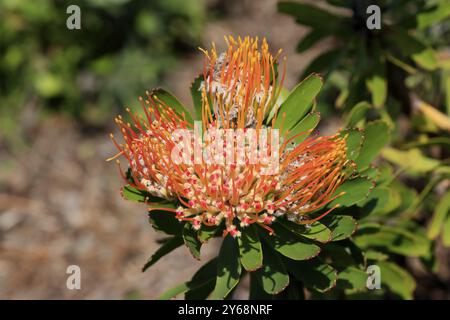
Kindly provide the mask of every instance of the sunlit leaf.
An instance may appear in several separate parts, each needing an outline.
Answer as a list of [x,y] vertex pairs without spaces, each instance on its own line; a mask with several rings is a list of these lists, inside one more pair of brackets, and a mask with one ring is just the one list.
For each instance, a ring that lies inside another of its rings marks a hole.
[[211,299],[222,299],[226,297],[233,289],[237,284],[239,280],[241,273],[241,264],[239,260],[239,250],[237,240],[230,236],[226,236],[224,240],[221,247],[217,263],[217,275],[216,284],[213,292],[211,295]]
[[242,236],[238,239],[239,245],[240,255],[240,259],[243,266],[247,271],[254,271],[262,266],[263,258],[261,243],[258,236],[257,231],[253,225],[242,230]]
[[266,293],[271,294],[277,294],[281,292],[288,286],[289,282],[289,276],[287,272],[286,268],[281,259],[278,255],[274,250],[270,248],[265,246],[263,249],[263,254],[264,258],[263,267],[259,269],[253,273],[258,283],[263,289]]
[[294,88],[280,107],[277,118],[275,122],[275,127],[280,128],[283,124],[283,130],[289,130],[295,126],[300,120],[302,120],[306,113],[310,111],[313,101],[320,90],[322,86],[322,78],[316,74],[312,74],[305,79]]
[[161,258],[175,249],[179,247],[183,244],[183,238],[179,236],[175,236],[165,241],[161,247],[152,255],[148,261],[144,266],[142,270],[143,272],[145,271],[154,264]]

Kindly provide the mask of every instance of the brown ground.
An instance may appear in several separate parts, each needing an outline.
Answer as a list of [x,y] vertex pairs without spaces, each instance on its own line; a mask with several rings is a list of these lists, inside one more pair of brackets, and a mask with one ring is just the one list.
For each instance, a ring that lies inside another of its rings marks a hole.
[[[58,299],[94,298],[107,299],[136,298],[155,298],[166,289],[188,279],[201,264],[190,256],[186,248],[182,247],[160,261],[144,274],[140,270],[146,260],[158,247],[155,240],[164,237],[149,226],[143,206],[123,200],[118,193],[121,183],[116,166],[103,160],[115,153],[114,147],[107,136],[107,132],[86,131],[71,121],[60,117],[51,117],[46,120],[35,120],[40,124],[33,130],[30,145],[18,152],[4,149],[0,149],[0,298],[13,299]],[[232,1],[221,9],[226,11],[225,18],[207,24],[204,39],[205,46],[214,39],[220,45],[225,34],[266,36],[274,51],[282,47],[290,58],[287,79],[288,87],[293,85],[300,71],[311,57],[294,55],[295,44],[305,32],[290,19],[276,14],[276,0],[258,1]],[[189,83],[201,69],[202,62],[200,53],[189,57],[166,78],[165,85],[185,102],[190,104]],[[70,265],[78,265],[81,269],[82,289],[70,291],[66,287],[66,268]],[[216,253],[218,243],[211,243],[204,247],[203,258],[204,262]],[[313,50],[310,55],[318,53]]]

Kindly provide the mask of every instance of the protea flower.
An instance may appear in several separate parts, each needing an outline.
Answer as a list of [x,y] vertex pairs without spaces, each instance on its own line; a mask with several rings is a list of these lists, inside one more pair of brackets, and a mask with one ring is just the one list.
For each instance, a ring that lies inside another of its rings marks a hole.
[[[277,101],[283,82],[285,69],[278,78],[276,64],[281,52],[274,57],[270,52],[266,40],[259,46],[258,39],[227,37],[227,50],[219,55],[213,43],[211,50],[202,50],[205,55],[203,80],[200,86],[202,101],[201,122],[192,123],[186,115],[148,91],[145,99],[140,98],[145,117],[128,111],[133,123],[128,123],[120,116],[115,119],[124,140],[121,144],[112,137],[119,152],[128,162],[129,176],[120,171],[127,183],[149,194],[150,210],[165,210],[169,214],[174,214],[178,220],[192,223],[192,227],[197,230],[203,225],[218,226],[224,223],[224,235],[239,236],[241,229],[255,223],[272,232],[270,226],[275,219],[285,216],[290,220],[302,224],[310,224],[332,211],[337,205],[326,209],[324,213],[310,217],[312,212],[324,207],[342,194],[335,192],[345,179],[345,169],[351,162],[347,159],[345,138],[339,133],[331,136],[310,136],[298,144],[294,141],[301,135],[310,135],[309,130],[291,136],[289,130],[283,130],[283,121],[290,115],[278,112],[279,105]],[[156,197],[179,203],[178,208],[157,207],[152,201]],[[202,137],[195,134],[201,131],[216,132]],[[279,117],[283,120],[279,129],[275,125]]]

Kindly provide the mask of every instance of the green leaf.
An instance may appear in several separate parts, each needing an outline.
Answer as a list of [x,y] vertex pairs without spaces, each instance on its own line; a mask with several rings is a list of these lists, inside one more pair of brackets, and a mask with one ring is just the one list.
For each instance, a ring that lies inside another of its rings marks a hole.
[[316,112],[312,112],[307,115],[292,129],[288,135],[288,139],[293,137],[298,134],[304,132],[305,134],[300,135],[292,141],[298,144],[302,142],[309,136],[309,132],[310,132],[317,126],[320,121],[320,113]]
[[273,299],[273,295],[268,293],[264,290],[260,284],[261,280],[257,278],[259,277],[258,276],[256,272],[251,272],[250,275],[250,286],[249,299],[252,300],[268,300]]
[[436,169],[441,164],[438,160],[426,157],[417,149],[411,149],[407,151],[402,151],[392,148],[385,147],[382,151],[382,156],[387,160],[403,168],[409,172],[413,174],[426,173]]
[[401,255],[419,257],[425,257],[429,255],[431,249],[429,240],[427,238],[416,232],[411,232],[402,227],[383,226],[376,224],[363,224],[359,229],[353,238],[356,245],[357,245],[363,248],[377,248]]
[[163,89],[159,88],[151,91],[150,94],[157,102],[164,104],[172,109],[178,113],[181,117],[185,117],[186,121],[192,124],[193,123],[193,119],[191,115],[187,109],[181,104],[178,99],[169,92]]
[[350,266],[339,272],[338,277],[337,283],[336,287],[341,289],[360,290],[365,289],[368,277],[368,275],[366,272],[355,267]]
[[147,202],[149,194],[148,193],[135,188],[129,185],[125,185],[127,186],[122,187],[122,196],[127,200],[139,202]]
[[305,77],[313,72],[320,72],[326,77],[336,68],[343,57],[345,53],[341,47],[337,49],[333,49],[320,54],[312,60],[303,72],[301,78]]
[[427,235],[429,239],[435,239],[443,228],[446,217],[450,215],[450,191],[448,191],[440,200],[435,208],[435,210],[432,218],[427,230]]
[[216,226],[208,226],[202,225],[201,228],[198,233],[198,239],[201,243],[205,243],[215,236],[218,230],[218,227]]
[[301,53],[308,50],[309,49],[313,46],[319,41],[326,37],[327,35],[320,31],[316,30],[311,30],[307,35],[303,37],[296,48],[297,52]]
[[366,84],[368,89],[371,93],[372,99],[372,104],[376,107],[380,107],[384,106],[387,96],[387,81],[384,74],[375,74],[370,78],[366,80]]
[[146,191],[140,190],[130,185],[125,185],[127,186],[122,187],[121,192],[123,197],[128,200],[138,202],[144,202],[151,208],[175,208],[178,204],[174,201],[168,201],[167,199],[156,197]]
[[213,290],[215,286],[215,279],[210,279],[210,280],[206,282],[202,285],[196,288],[188,290],[185,294],[185,300],[206,300]]
[[346,118],[345,125],[347,127],[356,127],[357,123],[362,120],[365,120],[366,113],[370,108],[370,104],[364,101],[362,101],[353,107],[351,111]]
[[450,214],[449,214],[444,224],[443,231],[443,235],[442,240],[445,247],[450,247]]
[[[322,86],[322,80],[320,76],[316,74],[312,74],[305,79],[294,88],[280,107],[277,118],[275,122],[275,127],[280,128],[283,122],[283,131],[289,130],[295,126],[299,121],[303,119],[304,115],[311,109],[313,101],[319,92]],[[282,117],[284,113],[286,117]]]
[[289,221],[283,219],[279,219],[276,221],[288,230],[298,235],[317,241],[322,243],[326,243],[331,241],[332,237],[330,229],[325,226],[322,222],[317,221],[309,225],[309,227]]
[[158,300],[168,300],[175,297],[176,296],[189,290],[189,282],[186,282],[168,290],[158,297]]
[[340,31],[344,28],[343,23],[346,19],[333,14],[318,7],[311,5],[299,3],[289,2],[278,2],[278,11],[292,16],[296,19],[297,22],[303,25],[311,27],[315,30],[320,31],[326,33],[335,33]]
[[170,289],[157,298],[160,300],[165,300],[170,299],[182,293],[188,292],[188,290],[195,290],[209,283],[210,281],[215,279],[216,273],[217,260],[218,259],[214,258],[202,266],[194,275],[191,280],[183,283],[175,287]]
[[176,237],[172,237],[164,242],[162,246],[152,255],[148,261],[144,266],[141,271],[144,272],[150,267],[155,264],[158,260],[183,244],[183,239],[178,236],[174,236]]
[[240,255],[240,259],[243,266],[247,271],[253,271],[259,269],[262,265],[263,260],[262,249],[261,243],[258,235],[254,225],[252,225],[243,229],[241,236],[238,240],[239,244]]
[[433,71],[437,68],[438,62],[437,53],[431,48],[426,48],[426,49],[422,51],[419,53],[414,54],[412,57],[414,61],[424,69],[429,71]]
[[170,235],[178,235],[182,233],[183,223],[178,221],[172,212],[154,210],[148,213],[149,221],[155,230],[163,232]]
[[348,129],[341,131],[341,136],[346,136],[347,156],[349,160],[354,160],[359,156],[361,148],[362,148],[363,141],[364,135],[363,137],[363,132],[359,129]]
[[202,100],[200,87],[201,83],[204,79],[204,75],[199,75],[199,76],[195,78],[195,79],[191,85],[190,90],[193,102],[195,116],[195,120],[202,120]]
[[213,290],[215,285],[217,273],[217,258],[214,258],[205,264],[197,271],[189,282],[189,290],[185,294],[185,299],[190,300],[202,300],[206,299]]
[[258,283],[263,289],[266,293],[273,294],[277,294],[281,292],[288,286],[289,282],[289,276],[287,272],[286,268],[281,259],[275,251],[269,247],[265,246],[263,248],[263,256],[264,258],[263,267],[259,269],[253,273]]
[[329,215],[321,219],[321,222],[327,226],[331,230],[331,234],[332,240],[330,241],[338,241],[346,239],[352,236],[357,229],[358,225],[356,221],[353,217],[345,215]]
[[355,161],[357,165],[358,170],[362,170],[368,167],[372,161],[376,158],[382,148],[387,144],[390,139],[390,131],[388,126],[385,122],[381,121],[374,121],[367,124],[364,136],[365,138],[358,157]]
[[436,7],[431,10],[421,12],[417,15],[418,29],[422,30],[426,28],[431,26],[436,25],[440,22],[450,17],[450,2],[441,1]]
[[271,236],[264,233],[264,236],[268,243],[277,251],[283,255],[294,260],[307,260],[312,258],[316,256],[320,253],[320,247],[312,242],[308,240],[289,231],[278,224],[275,223],[271,226],[275,232],[275,234]]
[[395,209],[401,204],[401,199],[399,193],[394,190],[394,189],[386,187],[376,187],[370,194],[367,199],[361,205],[360,203],[361,208],[360,210],[363,214],[365,216],[370,214],[371,215],[386,214],[393,211]]
[[388,45],[398,49],[404,57],[411,57],[418,65],[424,69],[431,71],[436,69],[438,63],[437,60],[436,53],[431,47],[427,47],[423,42],[413,35],[402,29],[397,27],[395,30],[391,29],[392,32],[387,32],[385,38],[388,43]]
[[327,207],[332,207],[337,204],[341,206],[348,207],[358,203],[366,198],[370,191],[373,186],[373,182],[365,178],[356,178],[351,180],[348,180],[336,189],[334,196],[344,192],[346,193],[330,202]]
[[200,260],[200,251],[202,244],[198,238],[197,232],[193,229],[191,224],[187,222],[184,226],[183,231],[183,239],[185,244],[188,248],[193,257],[199,260]]
[[413,293],[415,289],[416,285],[414,279],[408,272],[397,265],[393,263],[385,261],[380,261],[376,263],[380,267],[381,277],[381,283],[389,288],[391,292],[395,293],[404,299],[413,299]]
[[227,236],[224,240],[221,247],[218,259],[217,266],[217,275],[216,284],[213,292],[211,296],[212,299],[222,299],[226,297],[233,289],[239,281],[241,273],[241,264],[239,260],[239,250],[236,239],[232,238],[231,236]]
[[386,254],[378,251],[371,250],[367,250],[365,253],[365,256],[367,260],[373,260],[380,261],[378,260],[384,261],[388,259],[390,257]]
[[319,292],[325,292],[331,289],[336,285],[337,277],[337,271],[332,267],[321,260],[317,258],[310,261],[295,261],[286,259],[285,263],[287,267],[289,272],[296,278],[304,284],[306,288],[312,289]]
[[338,242],[330,243],[323,247],[323,251],[321,255],[328,262],[334,267],[340,269],[344,269],[351,266],[365,267],[365,260],[361,250],[351,241],[344,240]]

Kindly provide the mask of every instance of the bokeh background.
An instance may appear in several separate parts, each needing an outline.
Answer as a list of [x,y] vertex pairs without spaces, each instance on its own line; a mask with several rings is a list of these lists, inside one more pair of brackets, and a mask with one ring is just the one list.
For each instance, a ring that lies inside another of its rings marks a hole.
[[[333,40],[326,40],[303,53],[296,53],[296,45],[308,30],[289,17],[278,13],[275,0],[151,0],[92,0],[76,1],[81,9],[81,30],[67,30],[66,25],[66,7],[74,2],[54,0],[27,1],[1,0],[0,6],[0,298],[9,299],[147,299],[155,298],[166,289],[188,279],[201,264],[193,259],[184,246],[164,258],[144,274],[141,267],[158,246],[156,241],[162,237],[148,223],[144,207],[121,199],[119,192],[122,182],[114,164],[104,161],[116,152],[107,135],[115,130],[112,119],[126,107],[139,108],[137,97],[155,86],[161,86],[172,92],[186,105],[190,105],[189,84],[202,70],[203,61],[198,46],[206,47],[213,41],[223,48],[223,35],[246,35],[266,37],[273,51],[283,48],[288,58],[286,85],[291,89],[309,62],[322,52],[334,46]],[[81,290],[67,290],[66,285],[68,265],[79,265],[82,274]],[[320,130],[326,133],[336,130],[340,125],[339,118],[331,113],[324,117]],[[450,298],[446,286],[431,291],[418,287],[418,297]],[[218,244],[213,241],[203,248],[204,259],[214,256]],[[450,261],[448,251],[442,249],[441,256],[448,265]],[[441,275],[444,282],[450,278],[449,270],[444,268]],[[245,297],[243,292],[238,291],[235,298]]]

